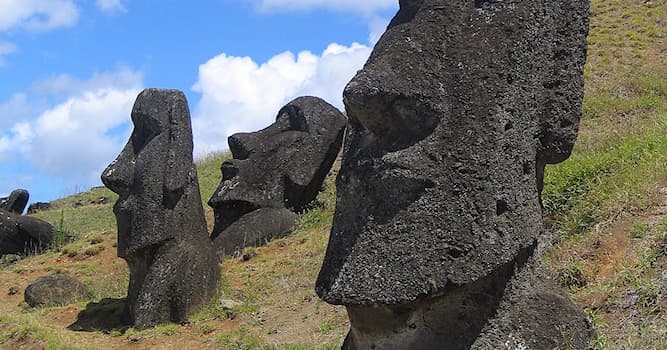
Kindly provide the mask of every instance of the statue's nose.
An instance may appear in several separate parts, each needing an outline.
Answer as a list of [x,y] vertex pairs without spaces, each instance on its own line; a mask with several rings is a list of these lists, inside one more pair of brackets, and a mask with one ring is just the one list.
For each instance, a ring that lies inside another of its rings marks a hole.
[[251,152],[250,141],[251,135],[248,133],[237,133],[232,135],[228,139],[228,143],[234,159],[238,159],[242,160],[248,158]]
[[113,161],[103,172],[101,178],[103,184],[117,194],[122,194],[127,192],[131,189],[133,182],[134,165],[135,161],[132,152],[128,152],[127,147],[121,153],[116,160]]

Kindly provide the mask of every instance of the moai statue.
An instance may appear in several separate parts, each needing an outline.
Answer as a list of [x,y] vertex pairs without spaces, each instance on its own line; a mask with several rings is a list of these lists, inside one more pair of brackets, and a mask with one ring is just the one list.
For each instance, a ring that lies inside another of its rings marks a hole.
[[52,242],[54,229],[52,225],[40,219],[30,216],[25,216],[0,209],[0,255],[9,254],[31,254],[40,253],[49,248]]
[[29,200],[29,191],[22,189],[13,190],[8,197],[0,198],[0,210],[4,210],[13,213],[21,215],[23,212]]
[[337,179],[337,205],[327,253],[315,290],[324,301],[346,306],[352,327],[343,348],[347,349],[519,349],[587,348],[591,328],[585,316],[545,274],[540,264],[537,246],[543,227],[539,194],[545,165],[562,161],[569,156],[576,138],[581,111],[589,0],[542,1],[400,0],[400,8],[364,66],[347,86],[343,94],[349,120],[341,169]]
[[130,271],[130,280],[126,308],[126,315],[130,323],[139,329],[169,322],[182,323],[188,315],[210,299],[216,291],[219,279],[219,268],[213,245],[209,239],[201,202],[196,170],[192,154],[193,148],[190,116],[186,99],[182,92],[175,90],[147,89],[140,93],[134,105],[131,117],[134,124],[134,130],[126,146],[102,174],[103,183],[120,196],[114,207],[118,229],[118,255],[127,261]]
[[311,97],[300,97],[287,104],[279,111],[275,123],[262,130],[251,133],[238,133],[229,137],[229,144],[233,159],[224,162],[221,167],[222,181],[209,202],[215,213],[215,225],[211,236],[220,256],[228,255],[242,250],[247,246],[258,246],[273,238],[282,236],[290,232],[296,222],[297,213],[305,209],[316,197],[340,150],[346,121],[346,117],[334,107],[319,98]]

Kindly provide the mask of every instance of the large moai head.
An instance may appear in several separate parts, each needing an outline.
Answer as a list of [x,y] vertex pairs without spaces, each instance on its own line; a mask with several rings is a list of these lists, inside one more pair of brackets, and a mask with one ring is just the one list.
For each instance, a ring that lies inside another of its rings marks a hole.
[[[588,14],[588,0],[544,1],[400,0],[400,8],[365,65],[345,88],[344,100],[349,120],[340,175],[337,180],[337,205],[327,253],[315,290],[327,302],[347,305],[354,331],[369,307],[396,307],[386,315],[411,314],[410,308],[400,311],[400,306],[455,294],[458,289],[497,275],[533,250],[543,227],[539,197],[544,165],[568,158],[576,138],[581,109]],[[465,311],[452,308],[451,314]]]
[[[315,97],[299,97],[281,108],[274,123],[262,130],[250,133],[238,133],[229,137],[229,146],[234,158],[224,162],[221,167],[222,181],[209,202],[215,213],[215,225],[212,236],[226,255],[245,244],[254,245],[252,241],[262,241],[276,236],[274,230],[283,231],[290,228],[296,218],[294,212],[300,212],[315,199],[341,147],[346,118],[341,112],[323,100]],[[261,210],[261,215],[254,214]]]
[[[103,173],[102,178],[105,185],[120,196],[114,208],[118,226],[118,253],[120,257],[129,257],[134,252],[169,240],[191,238],[184,236],[192,234],[181,229],[183,219],[175,209],[177,208],[191,210],[195,202],[183,203],[184,200],[196,200],[191,196],[199,196],[198,185],[193,179],[197,177],[193,164],[192,151],[193,147],[189,111],[185,97],[180,91],[172,90],[146,89],[137,97],[131,116],[135,127],[129,141],[119,155]],[[190,198],[182,196],[189,193]]]
[[131,116],[134,125],[134,129],[129,141],[119,155],[102,174],[103,183],[120,196],[114,207],[118,229],[118,255],[127,261],[130,269],[130,282],[127,304],[128,321],[138,327],[146,327],[166,322],[182,322],[191,310],[205,302],[215,291],[219,277],[217,261],[213,247],[208,237],[192,153],[193,148],[190,118],[187,102],[183,93],[177,90],[147,89],[140,93],[135,103]]

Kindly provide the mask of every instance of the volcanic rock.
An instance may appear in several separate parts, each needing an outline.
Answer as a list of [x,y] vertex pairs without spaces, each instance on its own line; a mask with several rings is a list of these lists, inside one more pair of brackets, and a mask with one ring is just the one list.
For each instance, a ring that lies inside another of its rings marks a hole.
[[17,214],[22,214],[29,200],[29,191],[22,189],[18,189],[11,192],[11,194],[7,197],[0,198],[0,210],[3,210]]
[[15,254],[38,253],[49,247],[53,238],[53,226],[46,222],[36,218],[28,216],[22,216],[2,210],[0,210],[0,255],[7,254]]
[[118,256],[127,260],[130,271],[130,281],[126,307],[126,315],[130,323],[139,329],[169,322],[181,323],[185,321],[187,316],[209,300],[215,293],[220,275],[214,248],[208,236],[200,195],[196,169],[193,163],[193,148],[190,115],[186,99],[182,92],[175,90],[147,89],[140,93],[135,103],[131,116],[135,127],[128,143],[118,156],[103,173],[102,180],[105,185],[120,196],[114,207],[118,229]]
[[291,231],[297,217],[294,213],[302,211],[315,199],[341,147],[346,118],[334,107],[319,98],[311,97],[300,97],[287,104],[278,113],[275,123],[264,129],[253,133],[240,133],[230,136],[228,142],[234,159],[223,162],[221,168],[222,182],[208,203],[215,211],[215,224],[211,236],[220,255],[242,250],[246,246],[257,246],[270,239],[282,236]]
[[[543,343],[564,346],[570,336],[581,340],[573,343],[576,348],[583,348],[591,331],[582,312],[560,291],[551,287],[531,291],[520,281],[529,280],[540,286],[543,276],[537,255],[537,239],[543,230],[539,195],[545,164],[566,160],[572,149],[580,122],[589,2],[585,0],[547,2],[519,1],[400,0],[400,8],[365,65],[345,88],[344,99],[349,119],[341,169],[337,179],[337,204],[326,257],[316,285],[317,294],[329,303],[346,305],[352,326],[345,348],[434,349],[446,344],[449,349],[466,349],[486,341],[497,349],[517,335],[500,325],[494,338],[486,335],[484,326],[511,320],[526,327],[519,335],[545,335]],[[558,334],[541,329],[551,322],[556,325],[575,324],[574,334]],[[546,322],[530,322],[533,317],[556,317]],[[525,312],[531,299],[536,303],[535,311]]]
[[47,210],[51,208],[51,207],[50,203],[46,202],[37,202],[30,204],[28,208],[28,214],[33,214],[38,212],[39,211]]
[[52,275],[41,277],[29,284],[25,290],[24,297],[26,302],[30,307],[45,306],[63,306],[87,299],[89,295],[89,290],[87,286],[74,278],[65,274],[57,273]]

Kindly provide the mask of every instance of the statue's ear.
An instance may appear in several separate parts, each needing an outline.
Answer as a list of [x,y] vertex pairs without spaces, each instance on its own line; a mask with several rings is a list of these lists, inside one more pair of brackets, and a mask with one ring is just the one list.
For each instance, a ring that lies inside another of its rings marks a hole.
[[168,147],[165,182],[165,196],[176,197],[171,200],[178,200],[189,180],[193,164],[192,152],[193,150],[192,133],[190,121],[190,115],[185,96],[180,91],[173,98],[169,109],[168,142]]

